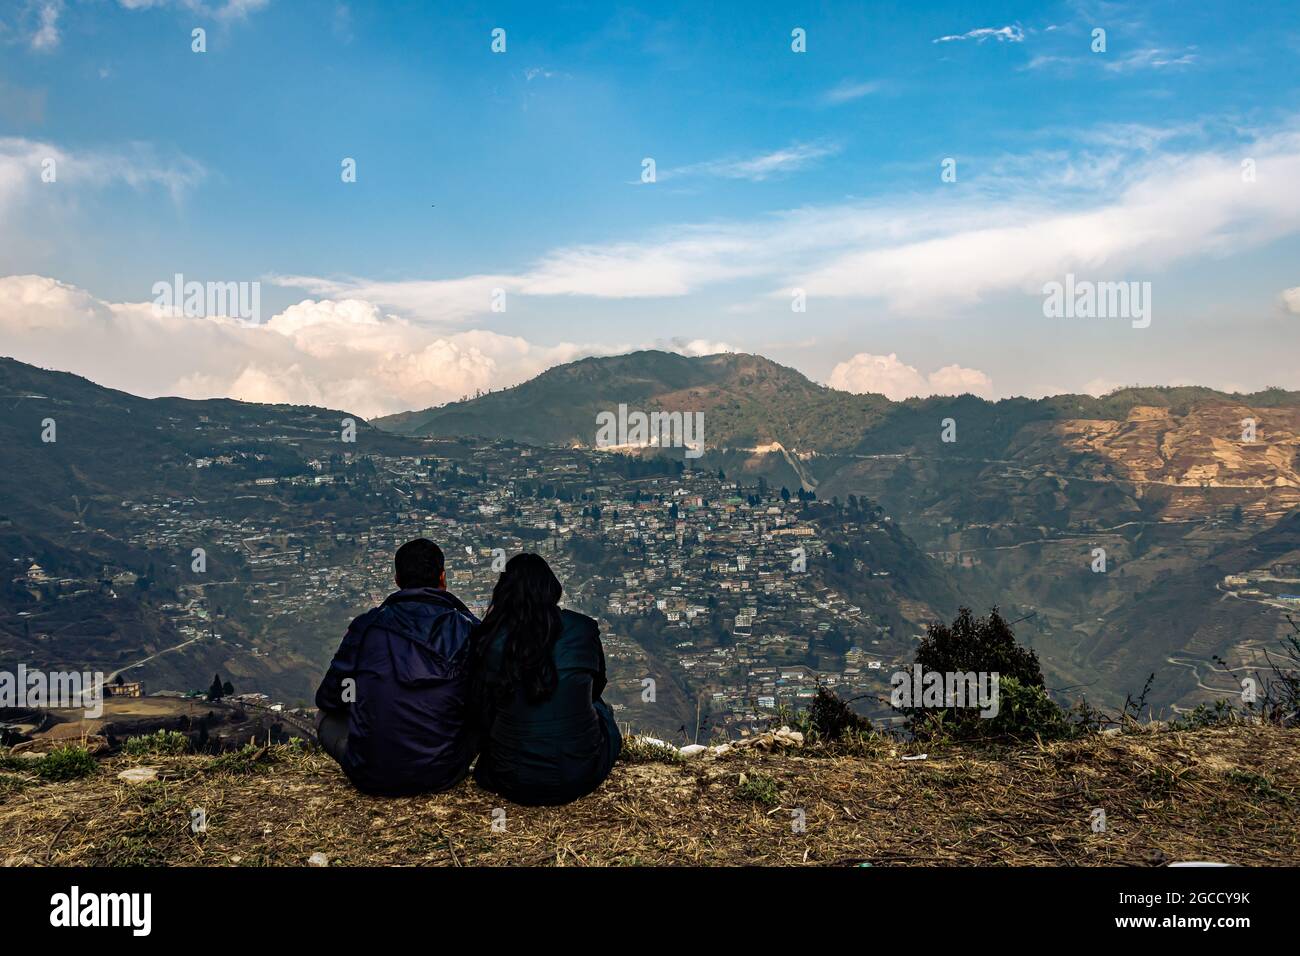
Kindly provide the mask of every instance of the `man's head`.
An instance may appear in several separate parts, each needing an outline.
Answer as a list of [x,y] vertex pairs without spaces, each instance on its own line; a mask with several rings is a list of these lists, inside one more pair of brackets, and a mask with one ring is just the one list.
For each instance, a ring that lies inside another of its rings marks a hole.
[[400,590],[425,587],[434,588],[445,588],[444,554],[437,545],[427,539],[421,538],[407,542],[397,550],[395,558],[396,584]]

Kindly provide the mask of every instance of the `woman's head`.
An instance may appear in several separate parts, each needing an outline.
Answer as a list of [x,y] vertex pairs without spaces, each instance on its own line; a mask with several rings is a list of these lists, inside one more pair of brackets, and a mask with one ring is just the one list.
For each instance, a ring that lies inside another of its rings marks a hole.
[[554,645],[560,634],[561,624],[558,603],[564,589],[545,560],[536,554],[520,553],[508,561],[494,588],[490,606],[476,634],[476,645],[482,654],[498,635],[505,634],[498,692],[504,697],[521,688],[528,701],[535,703],[548,699],[555,691],[557,676],[553,654]]
[[493,590],[492,605],[497,605],[499,601],[518,605],[535,603],[541,605],[557,606],[563,590],[562,586],[547,563],[541,556],[531,553],[520,553],[508,560]]

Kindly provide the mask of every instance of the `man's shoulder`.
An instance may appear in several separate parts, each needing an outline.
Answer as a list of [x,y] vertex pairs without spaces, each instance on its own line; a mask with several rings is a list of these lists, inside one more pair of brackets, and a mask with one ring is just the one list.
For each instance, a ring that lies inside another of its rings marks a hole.
[[370,625],[383,609],[383,605],[379,605],[359,615],[353,619],[349,626],[349,631],[356,631],[361,630]]

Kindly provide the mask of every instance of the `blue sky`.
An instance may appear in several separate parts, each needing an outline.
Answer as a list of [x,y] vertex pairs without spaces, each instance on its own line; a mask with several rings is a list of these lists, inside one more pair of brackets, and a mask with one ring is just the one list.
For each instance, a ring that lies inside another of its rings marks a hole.
[[[372,415],[516,382],[559,360],[644,346],[757,351],[840,387],[905,395],[966,388],[991,397],[1189,382],[1241,389],[1300,384],[1300,96],[1300,17],[1293,4],[1052,3],[743,4],[568,5],[291,2],[287,0],[6,0],[0,33],[0,351],[134,391],[339,404]],[[1071,273],[1086,280],[1151,282],[1151,327],[1112,318],[1061,320],[1043,316],[1041,286]],[[256,321],[156,314],[151,287],[177,273],[196,281],[260,281],[263,307]],[[357,182],[341,182],[343,158],[356,159]],[[654,158],[658,181],[640,182],[644,158]],[[492,29],[506,30],[506,52],[491,52]],[[191,51],[193,28],[205,29],[207,52]],[[42,161],[55,158],[58,181],[42,182]],[[941,181],[943,159],[956,159],[956,182]],[[805,290],[807,312],[791,312],[793,289]],[[806,31],[806,53],[791,50],[793,28]],[[1092,51],[1094,29],[1105,29],[1106,50]],[[493,290],[505,292],[505,312],[491,311]]]

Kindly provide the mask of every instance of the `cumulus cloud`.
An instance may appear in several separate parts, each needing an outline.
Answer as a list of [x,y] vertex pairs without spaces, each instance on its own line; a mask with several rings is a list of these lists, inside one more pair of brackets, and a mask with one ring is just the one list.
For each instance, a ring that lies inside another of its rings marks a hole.
[[476,275],[444,280],[379,281],[353,277],[338,278],[286,275],[272,275],[267,280],[277,286],[302,290],[313,296],[338,299],[359,299],[391,309],[409,317],[434,323],[450,323],[490,312],[494,296],[503,292],[508,295],[521,289],[521,282],[518,277],[506,275]]
[[656,343],[656,347],[666,351],[672,351],[688,357],[697,357],[738,351],[727,343],[702,339],[688,339],[684,337],[675,337],[666,343]]
[[162,313],[150,303],[110,303],[72,285],[40,275],[0,277],[0,335],[6,353],[25,362],[75,372],[101,384],[146,396],[229,397],[247,401],[310,404],[342,409],[368,417],[443,403],[474,392],[516,384],[553,365],[588,355],[626,350],[566,343],[542,347],[517,337],[474,329],[444,336],[359,300],[303,300],[259,325],[223,316],[197,317]]
[[979,370],[961,367],[955,364],[943,367],[927,375],[900,360],[896,354],[882,355],[859,353],[832,369],[828,384],[833,388],[859,394],[867,393],[882,394],[893,401],[933,395],[955,395],[968,393],[992,398],[993,383],[989,376]]

